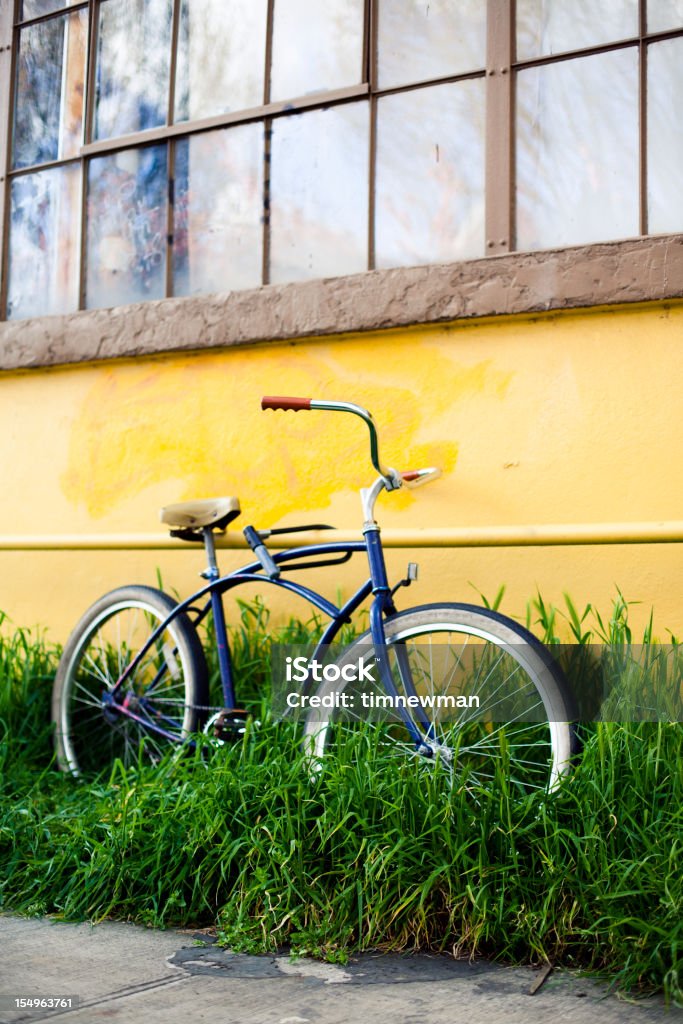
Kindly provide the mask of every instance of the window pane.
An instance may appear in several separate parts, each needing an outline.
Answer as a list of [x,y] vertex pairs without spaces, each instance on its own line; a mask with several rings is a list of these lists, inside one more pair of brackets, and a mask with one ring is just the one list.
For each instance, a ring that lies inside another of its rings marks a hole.
[[378,46],[378,81],[381,88],[437,78],[483,68],[486,62],[486,3],[481,0],[432,0],[428,4],[422,0],[381,0],[379,7]]
[[647,31],[651,33],[683,27],[683,0],[649,0],[647,10]]
[[73,164],[13,178],[11,184],[11,208],[7,318],[21,318],[74,311],[78,306],[78,257],[80,233],[80,166]]
[[362,82],[362,52],[364,9],[363,0],[281,0],[275,0],[271,81],[271,100],[292,98],[316,91],[340,88]]
[[166,146],[162,145],[133,150],[124,150],[112,155],[92,159],[89,166],[87,215],[87,270],[86,303],[88,307],[112,306],[161,297],[165,294],[167,165]]
[[379,268],[477,257],[484,255],[484,134],[485,102],[484,79],[477,79],[421,89],[380,98],[378,104],[376,199],[376,264]]
[[20,20],[26,20],[66,8],[80,1],[81,0],[23,0],[20,13]]
[[67,16],[55,18],[21,30],[17,67],[17,95],[14,127],[13,162],[15,168],[77,155],[82,139],[83,97],[87,27],[87,11],[80,11]]
[[683,105],[683,39],[678,38],[650,45],[648,49],[648,110],[647,114],[648,136],[648,229],[652,234],[683,230],[683,134],[673,129],[680,121],[680,112]]
[[267,0],[182,0],[179,33],[175,115],[176,120],[191,120],[260,105],[264,102],[264,79]]
[[517,0],[517,58],[521,60],[543,55],[589,47],[638,35],[638,0],[601,0],[600,4],[592,0]]
[[97,100],[95,114],[95,137],[100,139],[113,137],[165,124],[167,119],[171,16],[172,0],[103,0],[100,7],[99,38],[97,66]]
[[276,282],[348,274],[367,269],[368,104],[364,102],[339,106],[273,120],[271,182],[271,281]]
[[517,80],[517,249],[531,249],[570,245],[631,236],[639,234],[638,195],[638,94],[637,49],[632,48],[520,71]]
[[260,286],[262,275],[263,147],[263,125],[251,124],[229,129],[195,135],[176,144],[175,172],[174,247],[174,294],[185,295]]

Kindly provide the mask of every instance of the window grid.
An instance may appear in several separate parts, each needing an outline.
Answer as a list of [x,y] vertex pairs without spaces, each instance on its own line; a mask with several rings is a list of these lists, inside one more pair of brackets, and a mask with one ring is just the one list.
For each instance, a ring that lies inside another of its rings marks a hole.
[[[378,0],[365,0],[362,48],[362,83],[343,88],[271,103],[270,90],[275,0],[268,0],[263,105],[257,107],[174,124],[175,90],[181,0],[172,0],[171,45],[166,125],[115,138],[99,140],[93,138],[99,13],[102,0],[87,0],[22,22],[19,18],[22,0],[14,0],[9,98],[9,116],[2,235],[2,287],[0,291],[0,316],[6,317],[7,307],[11,183],[19,176],[68,165],[80,164],[81,196],[79,309],[85,308],[87,268],[87,181],[90,158],[165,141],[167,148],[168,183],[166,218],[166,296],[173,295],[173,205],[175,141],[221,127],[259,122],[264,128],[262,283],[269,283],[270,253],[270,169],[272,125],[279,116],[367,99],[369,105],[367,269],[375,268],[375,190],[377,155],[377,108],[380,97],[476,78],[486,78],[485,180],[485,256],[515,251],[515,94],[517,73],[526,69],[633,47],[639,50],[639,194],[638,198],[640,234],[647,234],[647,48],[654,43],[683,36],[683,28],[647,34],[646,0],[639,0],[637,36],[517,61],[514,0],[487,0],[486,69],[383,88],[378,86]],[[83,116],[84,142],[79,156],[13,169],[12,158],[17,64],[20,30],[82,11],[88,11],[87,69]]]

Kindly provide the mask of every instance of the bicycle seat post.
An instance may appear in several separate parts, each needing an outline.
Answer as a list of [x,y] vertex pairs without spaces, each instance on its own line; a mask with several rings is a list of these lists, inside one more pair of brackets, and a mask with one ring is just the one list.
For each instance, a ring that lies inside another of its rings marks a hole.
[[[225,708],[234,709],[236,702],[231,660],[228,642],[224,609],[221,593],[216,589],[212,589],[210,597],[215,639]],[[220,579],[220,574],[216,558],[215,543],[212,526],[204,526],[202,531],[207,559],[207,568],[199,574],[210,582]]]
[[220,574],[218,569],[216,557],[215,544],[212,527],[204,527],[202,531],[207,559],[207,569],[203,571],[200,575],[207,580],[213,580],[218,579]]

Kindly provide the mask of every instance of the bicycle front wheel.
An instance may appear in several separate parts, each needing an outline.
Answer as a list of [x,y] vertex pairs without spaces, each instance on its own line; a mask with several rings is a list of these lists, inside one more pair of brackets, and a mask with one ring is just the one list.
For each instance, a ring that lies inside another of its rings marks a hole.
[[52,717],[55,727],[55,747],[59,768],[76,776],[92,775],[110,766],[117,757],[127,765],[136,762],[144,739],[144,758],[153,761],[159,760],[165,749],[202,727],[208,703],[207,665],[197,633],[188,617],[182,613],[172,619],[140,659],[114,700],[114,688],[128,665],[139,655],[152,634],[176,608],[176,602],[162,591],[142,586],[127,586],[106,594],[86,612],[69,638],[58,667],[52,694]]
[[360,659],[374,661],[371,635],[368,631],[352,644],[317,692],[320,707],[310,711],[306,720],[304,744],[316,767],[331,744],[344,741],[361,727],[375,737],[381,749],[445,768],[456,785],[461,780],[469,786],[490,786],[504,774],[507,783],[521,792],[555,789],[578,751],[572,696],[564,677],[542,644],[523,627],[494,611],[464,604],[425,605],[402,612],[385,623],[387,660],[395,693],[391,697],[382,683],[346,682],[343,675],[353,676]]

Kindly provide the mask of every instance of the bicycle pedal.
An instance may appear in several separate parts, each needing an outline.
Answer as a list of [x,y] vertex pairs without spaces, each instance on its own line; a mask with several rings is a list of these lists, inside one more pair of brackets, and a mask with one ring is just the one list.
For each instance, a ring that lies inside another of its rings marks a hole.
[[247,720],[250,716],[248,712],[240,709],[226,709],[218,712],[211,717],[204,727],[204,733],[213,740],[220,743],[235,743],[242,739],[246,731]]

